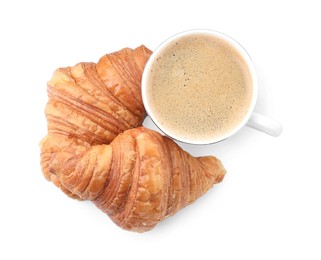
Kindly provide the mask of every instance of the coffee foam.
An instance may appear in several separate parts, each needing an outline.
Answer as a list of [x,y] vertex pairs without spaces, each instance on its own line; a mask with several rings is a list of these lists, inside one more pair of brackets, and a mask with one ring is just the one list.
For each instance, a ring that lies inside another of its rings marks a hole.
[[147,96],[151,111],[162,129],[168,133],[186,140],[197,141],[213,140],[229,132],[240,123],[245,116],[250,106],[252,94],[252,82],[251,75],[245,61],[235,48],[221,39],[204,34],[186,36],[169,44],[156,58],[149,74]]

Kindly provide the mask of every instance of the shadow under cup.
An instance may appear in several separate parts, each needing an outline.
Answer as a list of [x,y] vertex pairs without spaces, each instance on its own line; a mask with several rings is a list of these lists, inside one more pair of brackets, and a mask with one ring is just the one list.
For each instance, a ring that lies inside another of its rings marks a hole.
[[258,84],[257,77],[253,62],[243,47],[227,35],[211,30],[189,30],[173,36],[161,44],[150,57],[144,69],[142,80],[142,96],[145,108],[155,125],[169,137],[182,142],[192,144],[209,144],[221,141],[234,134],[247,123],[254,109],[258,94]]

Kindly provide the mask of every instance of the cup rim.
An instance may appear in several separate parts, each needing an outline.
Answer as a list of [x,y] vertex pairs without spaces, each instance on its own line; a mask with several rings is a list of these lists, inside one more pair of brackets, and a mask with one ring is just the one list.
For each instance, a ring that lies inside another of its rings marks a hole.
[[[244,126],[245,126],[254,110],[258,97],[258,79],[256,70],[253,61],[248,53],[245,49],[241,44],[231,37],[221,32],[215,30],[207,29],[191,29],[176,34],[168,38],[159,45],[153,52],[145,65],[142,76],[141,86],[142,98],[145,109],[148,115],[157,127],[167,136],[177,141],[189,144],[201,145],[208,144],[213,144],[224,140],[230,137],[235,134]],[[158,121],[153,113],[150,108],[147,97],[147,81],[150,70],[151,67],[159,53],[171,43],[179,38],[190,35],[194,35],[195,34],[206,34],[214,36],[221,39],[225,41],[234,47],[239,53],[242,57],[246,63],[250,72],[252,79],[252,98],[251,103],[248,110],[246,114],[240,123],[235,127],[233,129],[218,137],[205,140],[190,140],[176,135],[166,130],[162,126]]]

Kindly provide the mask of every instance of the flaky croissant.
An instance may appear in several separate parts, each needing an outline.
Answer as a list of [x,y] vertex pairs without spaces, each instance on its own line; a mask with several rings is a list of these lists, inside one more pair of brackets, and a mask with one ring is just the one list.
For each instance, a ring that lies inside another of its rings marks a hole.
[[[219,160],[212,156],[195,158],[185,152],[174,142],[170,139],[161,135],[157,132],[143,127],[139,127],[120,134],[108,145],[97,145],[80,150],[75,144],[65,147],[59,152],[51,156],[50,171],[57,176],[60,182],[67,190],[85,200],[91,200],[102,210],[118,225],[124,229],[141,232],[149,230],[165,218],[176,213],[180,209],[193,202],[203,194],[216,183],[220,182],[224,178],[225,171]],[[71,142],[65,137],[53,136],[50,142]],[[46,140],[43,145],[47,145]]]
[[[61,68],[56,70],[47,85],[47,89],[49,100],[46,106],[45,112],[48,124],[48,138],[56,135],[61,136],[66,136],[72,140],[73,144],[80,147],[88,147],[93,145],[110,143],[118,134],[128,129],[137,127],[141,125],[145,117],[146,113],[142,101],[140,83],[143,69],[147,60],[152,52],[143,45],[135,49],[125,48],[119,51],[109,54],[103,56],[97,63],[82,62],[72,67]],[[71,193],[62,186],[56,176],[49,171],[49,167],[51,155],[61,148],[69,143],[56,143],[49,140],[51,144],[50,146],[42,146],[41,153],[41,161],[42,171],[45,177],[50,180],[63,190],[68,195],[76,198],[77,196]]]
[[141,100],[140,83],[143,68],[151,52],[142,46],[136,49],[125,49],[102,57],[98,63],[81,63],[73,67],[58,69],[48,84],[49,100],[45,110],[48,123],[48,133],[41,143],[41,166],[45,177],[53,182],[71,197],[84,200],[90,200],[106,213],[118,225],[124,229],[141,232],[149,230],[165,218],[176,213],[180,209],[193,202],[215,184],[221,181],[225,174],[225,170],[219,160],[212,156],[195,158],[185,152],[172,140],[144,127],[140,127],[145,116],[145,111]]

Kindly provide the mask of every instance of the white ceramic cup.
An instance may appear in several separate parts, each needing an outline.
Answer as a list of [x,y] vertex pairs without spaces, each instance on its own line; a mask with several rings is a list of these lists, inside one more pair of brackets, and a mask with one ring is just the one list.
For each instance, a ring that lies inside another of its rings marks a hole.
[[[235,134],[245,125],[253,128],[273,136],[279,136],[282,131],[282,126],[278,121],[258,113],[254,110],[257,102],[259,89],[258,84],[258,79],[254,64],[249,55],[246,51],[240,44],[230,37],[222,33],[211,30],[189,30],[177,34],[164,41],[153,53],[145,66],[142,78],[142,96],[144,105],[147,113],[158,128],[168,136],[179,141],[192,144],[209,144],[221,141]],[[150,89],[148,78],[152,66],[160,52],[161,52],[171,43],[178,40],[182,37],[197,34],[204,34],[218,38],[232,45],[239,53],[243,58],[247,65],[252,77],[252,99],[248,111],[241,122],[231,130],[220,136],[206,141],[199,141],[189,140],[173,133],[169,133],[166,129],[162,127],[152,110],[147,97],[147,93]]]

